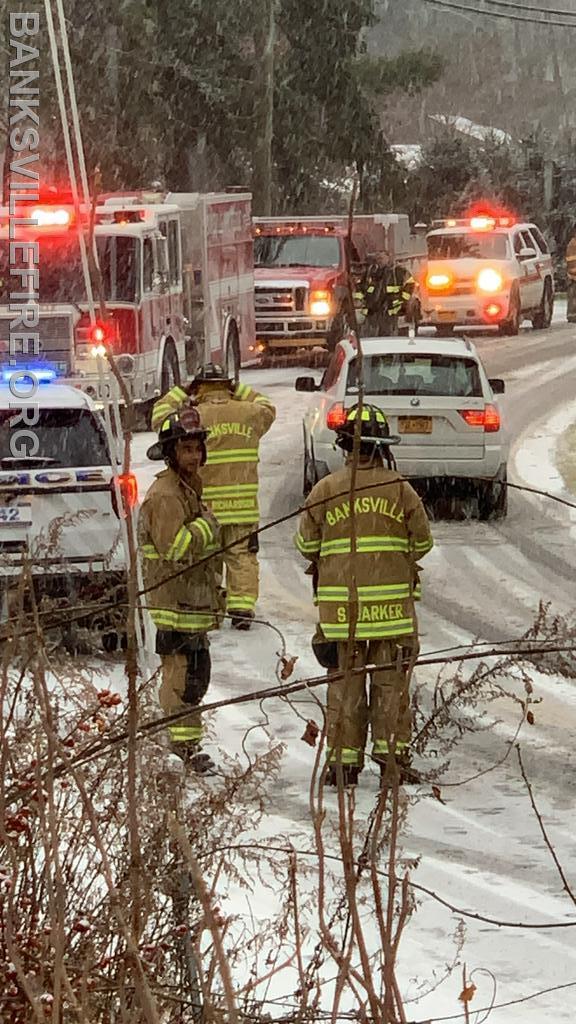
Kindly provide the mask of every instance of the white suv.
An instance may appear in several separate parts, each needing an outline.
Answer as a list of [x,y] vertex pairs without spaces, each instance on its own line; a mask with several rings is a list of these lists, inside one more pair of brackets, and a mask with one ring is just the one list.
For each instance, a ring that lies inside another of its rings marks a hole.
[[458,325],[497,326],[501,334],[516,335],[522,322],[528,318],[535,329],[547,329],[552,319],[554,299],[554,284],[552,260],[547,243],[537,226],[529,223],[512,223],[509,217],[496,218],[479,216],[464,220],[450,220],[427,234],[428,260],[419,291],[421,326],[434,325],[439,333],[448,334]]
[[[441,480],[444,493],[458,482],[472,482],[478,497],[479,516],[484,519],[504,517],[507,510],[506,476],[508,445],[496,396],[504,392],[503,380],[489,380],[475,348],[469,340],[422,338],[408,340],[397,337],[362,340],[364,401],[378,406],[386,413],[391,433],[401,437],[401,443],[392,449],[400,472],[407,477],[424,481]],[[296,378],[296,391],[316,392],[303,420],[304,440],[304,493],[308,493],[316,481],[343,465],[343,453],[335,444],[335,429],[345,421],[346,410],[358,402],[357,348],[352,338],[339,343],[319,385],[310,377]]]
[[[36,408],[27,415],[38,422],[26,427],[29,437],[16,435],[25,428],[18,421],[18,404],[8,384],[8,370],[0,386],[0,587],[3,617],[7,617],[22,569],[27,566],[32,574],[37,601],[48,601],[51,607],[65,607],[120,598],[119,611],[80,625],[100,632],[105,649],[114,649],[125,613],[125,559],[114,476],[119,482],[121,498],[129,507],[136,502],[136,479],[122,477],[120,468],[113,465],[101,416],[91,399],[78,389],[51,382],[40,382],[34,398],[20,404]],[[73,645],[77,631],[72,623],[61,634],[66,646]],[[25,389],[20,380],[17,387],[21,395]]]

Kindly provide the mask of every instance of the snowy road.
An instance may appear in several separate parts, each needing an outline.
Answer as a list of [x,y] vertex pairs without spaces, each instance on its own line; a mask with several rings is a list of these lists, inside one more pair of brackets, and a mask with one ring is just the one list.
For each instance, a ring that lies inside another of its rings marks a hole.
[[[420,616],[423,653],[481,639],[497,642],[518,637],[532,624],[540,601],[550,602],[554,613],[569,614],[576,603],[576,511],[537,496],[512,490],[509,516],[504,522],[448,521],[434,523],[435,551],[425,559],[425,594]],[[404,846],[407,854],[423,857],[413,879],[457,905],[500,919],[519,921],[567,921],[576,915],[546,852],[513,755],[500,768],[464,787],[443,790],[446,806],[426,796],[410,809]],[[518,338],[504,339],[487,335],[474,338],[490,374],[506,380],[505,410],[513,441],[509,479],[566,496],[554,467],[554,433],[576,419],[576,331],[564,323],[556,323],[547,333],[524,329]],[[534,693],[544,701],[536,709],[536,726],[522,733],[524,760],[542,813],[569,877],[574,866],[571,818],[576,772],[573,738],[576,727],[576,706],[571,684],[533,673]],[[464,958],[469,967],[488,967],[498,976],[498,1003],[576,979],[576,935],[572,929],[550,931],[506,929],[468,920]],[[268,394],[278,407],[278,418],[262,449],[262,517],[264,524],[301,505],[302,456],[301,418],[307,397],[292,390],[297,370],[247,371],[242,378]],[[259,613],[282,628],[290,652],[299,656],[298,675],[318,673],[308,645],[315,621],[308,580],[292,545],[294,519],[261,535],[262,589]],[[269,835],[284,830],[298,846],[311,848],[306,792],[314,753],[300,741],[303,724],[284,703],[267,702],[270,725],[252,736],[253,747],[264,749],[268,737],[286,742],[287,752],[280,780],[270,787],[275,811],[265,826]],[[277,637],[260,625],[241,639],[225,629],[213,644],[215,697],[272,683]],[[456,916],[426,899],[409,929],[400,964],[402,978],[428,977],[450,960]],[[498,705],[498,720],[493,729],[464,737],[444,779],[453,782],[487,769],[502,757],[518,723],[518,707]],[[547,1014],[557,1024],[575,1020],[576,988],[492,1013],[491,1024],[539,1024]],[[248,706],[240,713],[225,712],[214,724],[219,742],[232,751],[238,750],[244,730],[263,720],[260,708]],[[460,1012],[456,977],[409,1008],[414,1020]],[[143,457],[152,435],[141,435],[135,442],[134,457],[142,489],[157,471]],[[368,814],[377,792],[376,776],[367,773],[358,797],[360,811]],[[315,709],[310,699],[297,705],[305,718]],[[487,985],[478,1007],[490,1001]],[[256,899],[251,912],[261,913]],[[433,675],[418,680],[432,683]]]

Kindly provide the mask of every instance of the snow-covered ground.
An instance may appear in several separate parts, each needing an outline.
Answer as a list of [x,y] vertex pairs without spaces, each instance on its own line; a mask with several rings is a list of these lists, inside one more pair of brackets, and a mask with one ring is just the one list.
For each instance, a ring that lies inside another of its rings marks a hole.
[[[460,909],[516,924],[576,923],[576,909],[565,893],[541,837],[513,752],[500,767],[460,787],[449,784],[475,776],[502,759],[518,725],[518,707],[509,702],[487,710],[494,728],[464,737],[443,780],[442,804],[426,786],[408,808],[402,846],[402,855],[421,859],[411,879]],[[540,562],[530,555],[532,505],[514,499],[506,528],[469,522],[435,524],[436,549],[425,561],[427,594],[420,618],[423,653],[469,643],[476,637],[514,637],[548,587],[562,612],[574,604],[574,587],[567,593],[557,561],[565,558],[569,575],[570,511],[546,513],[549,543],[539,527],[533,531],[535,551],[546,551]],[[574,929],[503,926],[465,918],[466,938],[460,961],[493,973],[497,981],[496,1003],[515,1003],[491,1013],[490,1024],[539,1024],[547,1018],[557,1024],[572,1024],[576,1014],[576,987],[522,1001],[536,992],[576,981],[576,950]],[[306,718],[321,718],[312,694],[299,694],[292,705],[277,698],[225,709],[214,716],[215,746],[243,757],[244,736],[249,752],[263,751],[272,741],[286,744],[279,778],[269,780],[269,810],[256,838],[279,836],[305,852],[314,848],[307,796],[315,751],[300,740]],[[574,863],[572,815],[576,765],[573,758],[574,694],[572,683],[531,672],[535,695],[544,702],[536,707],[536,723],[520,734],[525,761],[540,811],[569,878]],[[400,949],[399,972],[410,1021],[462,1016],[461,969],[435,987],[455,953],[452,935],[461,916],[423,893]],[[295,521],[261,535],[262,583],[258,614],[281,628],[289,654],[298,656],[294,678],[320,674],[309,644],[316,620],[304,567],[290,545]],[[301,504],[301,412],[307,397],[294,393],[296,370],[247,371],[242,378],[270,396],[278,408],[277,421],[262,445],[262,522],[266,522]],[[266,625],[255,625],[250,634],[236,634],[226,627],[213,640],[213,680],[209,697],[214,700],[274,685],[279,639]],[[549,489],[557,485],[553,458],[554,438],[572,413],[567,408],[551,412],[516,442],[512,478]],[[264,923],[274,914],[274,891],[256,882],[252,894],[238,888],[229,892],[229,905],[235,913]],[[158,471],[144,456],[154,435],[139,435],[134,444],[134,463],[143,492]],[[365,772],[357,794],[357,816],[365,823],[377,797],[377,777],[372,769]],[[290,967],[271,983],[268,999],[280,999],[298,984]],[[326,849],[337,854],[335,798],[327,797]],[[493,986],[487,974],[477,976],[478,994],[471,1008],[490,1005]],[[373,950],[379,947],[370,905],[363,909]],[[523,370],[519,365],[510,400],[522,402]],[[432,669],[419,672],[417,681],[431,691],[435,676]],[[302,881],[303,894],[315,886],[315,874]],[[309,953],[317,938],[313,933],[304,946]]]

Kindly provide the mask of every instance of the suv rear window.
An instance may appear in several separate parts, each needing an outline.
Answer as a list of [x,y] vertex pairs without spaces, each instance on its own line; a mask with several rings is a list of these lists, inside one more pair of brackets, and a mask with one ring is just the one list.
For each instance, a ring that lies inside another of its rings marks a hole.
[[[18,414],[18,410],[0,410],[0,466],[3,459],[12,459],[16,456],[10,450],[11,437],[19,430],[28,430],[37,437],[39,444],[36,452],[31,441],[21,442],[22,454],[25,458],[26,447],[33,461],[44,458],[52,461],[47,466],[71,468],[111,465],[103,425],[88,409],[38,409],[38,422],[29,428],[20,422],[10,426],[10,419],[14,420]],[[1,468],[7,468],[6,464]]]
[[506,235],[487,232],[475,232],[472,233],[429,235],[427,239],[428,255],[430,259],[457,259],[464,258],[487,259],[507,259]]
[[[363,373],[366,395],[398,395],[413,394],[444,397],[482,397],[482,386],[478,364],[474,359],[438,354],[421,354],[388,353],[363,358]],[[358,394],[357,368],[355,359],[349,364],[346,394]]]

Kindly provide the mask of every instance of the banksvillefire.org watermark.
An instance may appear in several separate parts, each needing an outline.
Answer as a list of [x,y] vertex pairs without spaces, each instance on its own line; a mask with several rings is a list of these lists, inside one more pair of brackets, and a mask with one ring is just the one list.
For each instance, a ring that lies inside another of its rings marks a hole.
[[25,214],[33,212],[30,204],[37,204],[40,198],[39,149],[40,138],[39,97],[39,51],[36,45],[40,24],[40,13],[10,12],[9,17],[10,52],[9,71],[10,92],[9,101],[9,146],[5,159],[10,155],[10,165],[4,180],[7,184],[10,286],[9,290],[10,314],[8,385],[14,400],[10,399],[10,408],[16,411],[10,422],[10,452],[13,458],[34,457],[39,451],[39,439],[34,427],[39,421],[39,410],[34,400],[39,384],[37,374],[25,367],[40,355],[39,319],[39,243],[28,238],[23,227],[36,225],[36,221]]

